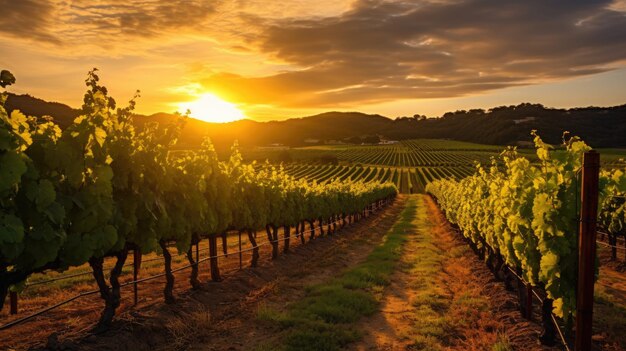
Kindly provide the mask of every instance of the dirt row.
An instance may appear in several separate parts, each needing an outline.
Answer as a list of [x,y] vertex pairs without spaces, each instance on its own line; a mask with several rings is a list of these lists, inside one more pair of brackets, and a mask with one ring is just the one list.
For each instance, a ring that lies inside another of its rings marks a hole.
[[336,235],[317,238],[312,242],[293,248],[292,252],[274,260],[264,259],[258,268],[250,268],[226,275],[224,281],[217,283],[208,283],[202,290],[189,292],[181,295],[176,305],[165,305],[125,314],[121,317],[113,330],[96,338],[90,338],[81,344],[81,349],[90,350],[250,350],[273,335],[265,327],[255,322],[258,308],[267,304],[285,304],[297,300],[304,292],[304,286],[329,279],[337,272],[362,260],[381,239],[395,221],[406,199],[399,198],[394,204],[378,214],[344,229]]
[[355,350],[476,350],[549,350],[553,349],[538,344],[538,339],[541,329],[539,325],[522,318],[517,307],[516,297],[504,287],[503,283],[496,280],[486,266],[451,229],[441,212],[430,197],[421,196],[422,206],[418,207],[417,231],[405,246],[401,263],[384,295],[379,312],[362,323],[361,328],[365,336],[362,342],[354,346]]
[[[162,294],[164,279],[158,279],[139,285],[139,304],[133,307],[132,288],[122,289],[122,304],[119,315],[111,331],[101,335],[90,335],[103,304],[97,296],[92,296],[50,312],[23,325],[0,333],[0,350],[9,349],[20,350],[43,346],[51,340],[50,345],[60,349],[109,349],[114,350],[181,349],[180,344],[188,345],[195,340],[203,340],[197,330],[208,330],[207,326],[200,326],[196,323],[208,323],[213,328],[228,321],[230,315],[242,314],[232,308],[256,315],[256,310],[247,309],[249,301],[260,299],[277,286],[279,281],[289,280],[294,276],[304,277],[318,269],[329,259],[338,261],[343,268],[351,262],[345,258],[360,254],[359,246],[367,242],[363,252],[367,252],[387,230],[381,229],[378,235],[370,230],[386,223],[392,223],[404,200],[400,199],[392,205],[376,214],[343,229],[332,236],[319,237],[303,245],[299,238],[291,238],[291,253],[282,255],[283,243],[280,242],[281,255],[275,260],[271,260],[271,245],[265,245],[260,248],[260,259],[258,268],[248,268],[251,252],[244,254],[244,269],[239,271],[239,255],[232,255],[218,260],[223,282],[210,282],[208,262],[204,262],[200,267],[200,281],[205,282],[200,290],[191,290],[187,270],[176,274],[175,294],[178,303],[164,306]],[[264,232],[258,234],[258,242],[265,241]],[[71,289],[65,293],[73,295],[76,291]],[[346,255],[339,258],[338,251]]]
[[[220,282],[209,282],[208,267],[201,267],[202,289],[191,291],[186,272],[176,275],[176,304],[164,305],[162,295],[163,281],[159,280],[141,287],[139,305],[132,307],[132,290],[123,291],[123,305],[112,329],[100,335],[90,335],[102,303],[96,299],[89,300],[28,324],[10,336],[0,335],[0,350],[12,347],[22,349],[45,344],[47,339],[54,350],[263,350],[262,345],[275,344],[277,327],[257,320],[257,314],[262,310],[283,311],[306,294],[306,287],[331,280],[341,272],[360,263],[380,243],[398,218],[410,196],[402,195],[393,204],[375,215],[342,230],[337,235],[321,237],[302,245],[299,240],[292,239],[292,251],[271,261],[269,245],[262,249],[259,267],[238,270],[238,256],[219,261],[224,280]],[[382,292],[379,312],[363,320],[357,326],[363,336],[362,341],[349,347],[355,350],[399,350],[432,349],[423,345],[436,345],[439,350],[492,350],[494,345],[507,346],[503,350],[547,350],[538,343],[539,325],[525,320],[518,314],[516,296],[508,291],[450,228],[440,211],[428,196],[410,195],[421,202],[421,217],[416,218],[416,236],[428,236],[434,259],[429,269],[421,261],[426,260],[423,241],[410,239],[403,249],[403,255],[390,285]],[[429,274],[436,300],[428,311],[431,315],[423,314],[425,310],[416,308],[424,298],[424,274]],[[430,334],[428,328],[441,327]],[[426,340],[417,340],[421,334],[426,335]]]

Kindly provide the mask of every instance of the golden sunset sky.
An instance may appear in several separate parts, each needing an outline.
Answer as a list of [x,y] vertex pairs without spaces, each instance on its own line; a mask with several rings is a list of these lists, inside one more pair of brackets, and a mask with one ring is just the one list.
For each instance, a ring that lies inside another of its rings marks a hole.
[[626,6],[624,1],[502,1],[444,0],[422,1],[366,0],[304,0],[284,1],[262,0],[168,1],[146,0],[0,0],[0,68],[12,71],[18,80],[9,90],[80,107],[86,74],[91,67],[99,67],[102,81],[120,103],[129,99],[137,88],[141,91],[138,113],[172,112],[208,93],[234,104],[250,119],[269,120],[303,116],[331,110],[377,113],[392,117],[417,114],[436,116],[447,111],[531,102],[557,107],[626,104]]

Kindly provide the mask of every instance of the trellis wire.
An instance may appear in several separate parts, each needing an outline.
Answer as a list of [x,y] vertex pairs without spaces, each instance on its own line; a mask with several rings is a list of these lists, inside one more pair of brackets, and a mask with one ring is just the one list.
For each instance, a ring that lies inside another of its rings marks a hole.
[[[20,324],[81,298],[99,293],[99,290],[90,290],[92,291],[83,292],[65,300],[59,302],[51,306],[49,306],[31,314],[1,325],[0,326],[0,331],[5,330]],[[190,264],[171,270],[171,274],[176,273],[198,265],[211,259],[225,257],[229,256],[228,252],[213,256],[208,256],[198,260],[194,263]],[[164,276],[168,273],[164,272],[148,277],[130,281],[120,284],[120,288],[153,280]],[[256,246],[230,253],[235,255],[251,251],[268,244],[283,241],[285,237],[281,239],[260,241]],[[93,273],[91,272],[82,272],[77,274],[54,278],[44,281],[32,283],[26,286],[39,285],[69,278],[73,276],[79,276]],[[346,220],[344,219],[326,223],[319,222],[317,229],[324,227],[322,225],[333,225]],[[305,235],[315,230],[315,228],[306,230],[294,235],[295,238]],[[148,262],[162,259],[160,256],[152,259],[142,262]],[[176,256],[184,255],[186,253],[180,253]],[[134,265],[130,263],[122,267]],[[205,248],[200,251],[205,251],[209,248]],[[374,211],[366,210],[366,212],[376,212]]]

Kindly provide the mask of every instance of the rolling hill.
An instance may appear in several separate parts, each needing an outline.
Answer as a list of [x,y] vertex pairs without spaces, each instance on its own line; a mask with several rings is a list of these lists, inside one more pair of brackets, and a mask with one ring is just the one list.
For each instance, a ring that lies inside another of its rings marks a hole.
[[[218,149],[225,150],[237,139],[242,146],[257,146],[278,143],[291,146],[305,145],[305,139],[313,139],[322,142],[374,135],[390,139],[435,138],[449,139],[496,145],[506,145],[523,144],[531,141],[530,131],[536,129],[548,143],[559,144],[564,130],[582,138],[594,147],[626,148],[626,105],[611,107],[592,107],[565,109],[548,108],[538,104],[523,103],[515,106],[503,106],[490,109],[449,112],[440,117],[428,118],[417,116],[392,119],[379,115],[373,115],[356,112],[329,112],[311,116],[280,121],[261,122],[245,120],[221,124],[189,119],[185,126],[179,143],[181,148],[197,147],[205,137],[210,137]],[[18,109],[28,115],[39,117],[46,115],[52,116],[61,127],[66,127],[81,111],[56,102],[49,102],[27,95],[16,95],[10,94],[6,104],[7,110]],[[174,118],[172,114],[159,113],[148,116],[136,114],[135,122],[138,128],[148,122],[166,123]]]

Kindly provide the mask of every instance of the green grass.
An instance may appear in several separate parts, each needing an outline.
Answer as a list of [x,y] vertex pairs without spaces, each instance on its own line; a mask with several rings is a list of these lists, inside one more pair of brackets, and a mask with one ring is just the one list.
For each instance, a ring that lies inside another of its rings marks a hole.
[[338,350],[361,337],[353,324],[363,317],[371,315],[377,310],[384,286],[388,285],[391,276],[402,254],[402,247],[408,236],[407,232],[415,230],[413,222],[417,209],[416,198],[410,198],[399,219],[385,237],[383,243],[374,249],[364,262],[345,272],[337,278],[327,283],[315,285],[307,288],[305,297],[287,308],[287,312],[278,312],[261,305],[257,315],[258,319],[278,328],[280,332],[279,337],[274,343],[261,345],[256,350]]
[[497,342],[493,345],[492,350],[493,351],[512,351],[514,350],[509,341],[507,337],[501,334],[498,338]]
[[418,230],[418,235],[414,236],[414,248],[418,252],[411,257],[410,263],[404,270],[409,274],[420,278],[413,281],[411,288],[417,292],[411,303],[414,308],[415,321],[409,337],[412,341],[412,349],[419,350],[441,350],[447,343],[447,338],[451,331],[451,324],[445,313],[451,304],[438,282],[438,277],[441,272],[445,253],[434,244],[434,238],[430,231],[431,225],[427,218],[426,210],[422,206],[420,197],[420,209],[415,220]]
[[623,299],[608,292],[606,288],[601,285],[597,284],[595,291],[595,300],[593,317],[594,319],[594,333],[606,333],[612,341],[618,343],[622,348],[626,348],[626,337],[623,332],[626,321],[626,303]]
[[316,145],[312,146],[298,147],[292,149],[294,150],[336,150],[334,151],[340,150],[344,150],[349,148],[353,145],[339,144],[341,145]]
[[[418,206],[414,222],[416,235],[411,236],[410,251],[405,255],[401,270],[413,278],[407,288],[411,289],[413,293],[410,303],[412,307],[410,320],[413,321],[410,330],[399,336],[410,341],[410,350],[444,350],[455,344],[455,339],[465,337],[464,331],[482,329],[480,313],[488,309],[490,305],[488,298],[479,294],[475,291],[458,291],[452,294],[441,281],[445,266],[455,259],[467,254],[469,249],[464,246],[457,246],[447,249],[441,247],[433,223],[429,218],[423,202],[424,197],[418,197]],[[482,335],[478,333],[479,337],[484,337],[483,345],[490,347],[497,351],[505,351],[512,350],[506,335],[499,335],[495,342],[490,343],[488,334]]]
[[409,140],[403,141],[403,143],[410,143],[414,144],[423,148],[437,150],[494,150],[496,151],[504,149],[507,146],[499,145],[490,145],[467,142],[461,141],[442,139],[413,139]]

